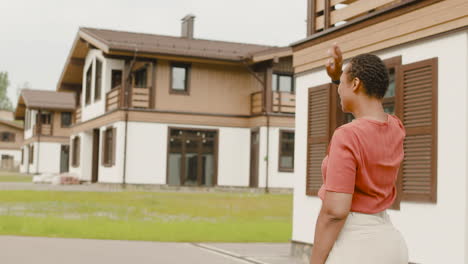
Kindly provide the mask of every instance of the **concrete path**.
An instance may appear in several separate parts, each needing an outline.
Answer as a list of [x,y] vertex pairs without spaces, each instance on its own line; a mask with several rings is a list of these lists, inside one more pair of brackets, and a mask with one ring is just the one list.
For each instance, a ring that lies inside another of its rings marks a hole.
[[289,244],[249,243],[177,243],[105,240],[75,239],[28,237],[6,236],[0,236],[0,262],[7,264],[60,264],[64,263],[71,264],[99,264],[103,263],[122,264],[172,264],[185,263],[222,264],[299,264],[297,260],[288,257],[289,253]]

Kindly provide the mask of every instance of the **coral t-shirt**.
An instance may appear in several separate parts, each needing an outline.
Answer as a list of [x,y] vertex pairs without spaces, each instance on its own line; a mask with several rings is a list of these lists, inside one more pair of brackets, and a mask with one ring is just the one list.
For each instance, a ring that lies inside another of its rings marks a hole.
[[405,130],[401,121],[395,116],[387,114],[388,118],[386,122],[362,118],[357,119],[336,129],[329,144],[327,154],[322,163],[322,175],[324,183],[319,191],[319,197],[323,200],[327,191],[353,194],[351,211],[370,214],[380,212],[390,207],[396,198],[396,182],[399,168],[404,156],[403,145]]

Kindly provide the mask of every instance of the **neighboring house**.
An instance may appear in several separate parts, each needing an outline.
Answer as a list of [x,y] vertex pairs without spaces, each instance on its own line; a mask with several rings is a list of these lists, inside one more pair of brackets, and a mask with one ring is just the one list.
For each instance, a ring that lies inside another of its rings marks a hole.
[[[23,140],[23,125],[13,121],[6,120],[0,119],[0,158],[1,156],[0,165],[0,170],[13,170],[17,171],[22,160],[22,152],[21,148]],[[0,111],[3,113],[8,113],[8,111]]]
[[0,110],[0,118],[1,120],[14,121],[14,113],[12,111],[6,110]]
[[[336,87],[330,84],[324,65],[328,58],[327,50],[335,41],[339,44],[346,60],[358,54],[370,52],[379,56],[384,60],[390,71],[390,88],[384,99],[384,108],[389,113],[396,114],[403,122],[406,128],[406,138],[404,143],[405,157],[401,167],[398,182],[399,196],[389,213],[394,223],[404,236],[409,248],[410,261],[414,263],[468,263],[468,111],[468,49],[468,4],[467,0],[420,1],[329,1],[331,6],[325,6],[323,1],[310,0],[308,7],[308,38],[292,44],[293,60],[296,77],[296,122],[294,203],[293,224],[293,253],[297,255],[309,252],[314,239],[315,223],[321,207],[317,192],[322,183],[321,164],[334,129],[351,120],[352,116],[341,112]],[[341,2],[349,3],[337,5]]]
[[46,173],[62,173],[68,171],[69,159],[69,147],[70,127],[73,122],[73,114],[76,104],[75,93],[23,89],[19,97],[15,113],[15,118],[24,121],[24,140],[21,147],[23,156],[20,168],[20,172],[27,173],[37,174]]
[[182,37],[176,37],[88,28],[80,28],[65,65],[57,87],[58,91],[71,91],[76,93],[80,99],[70,140],[71,150],[71,172],[79,176],[81,180],[94,182],[140,184],[164,184],[180,186],[201,186],[292,187],[293,180],[294,110],[295,100],[291,49],[239,43],[205,40],[193,38],[193,15],[183,18]]

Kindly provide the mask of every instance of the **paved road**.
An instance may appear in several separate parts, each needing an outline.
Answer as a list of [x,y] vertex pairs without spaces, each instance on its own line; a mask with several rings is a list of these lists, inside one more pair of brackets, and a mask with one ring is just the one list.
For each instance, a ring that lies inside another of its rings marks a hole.
[[104,264],[108,263],[117,264],[176,264],[180,263],[227,264],[300,264],[297,260],[288,257],[289,251],[289,244],[249,243],[205,243],[201,244],[127,241],[52,238],[32,237],[0,236],[0,262],[6,264],[28,264],[32,263],[39,264],[95,264]]

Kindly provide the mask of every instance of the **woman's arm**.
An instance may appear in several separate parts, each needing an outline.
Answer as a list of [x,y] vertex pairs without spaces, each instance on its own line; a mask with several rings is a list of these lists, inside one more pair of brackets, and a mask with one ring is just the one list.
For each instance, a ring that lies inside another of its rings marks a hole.
[[317,220],[315,232],[315,236],[310,263],[313,264],[324,264],[341,230],[350,211],[352,199],[352,194],[332,192],[327,191],[325,195],[320,213]]

